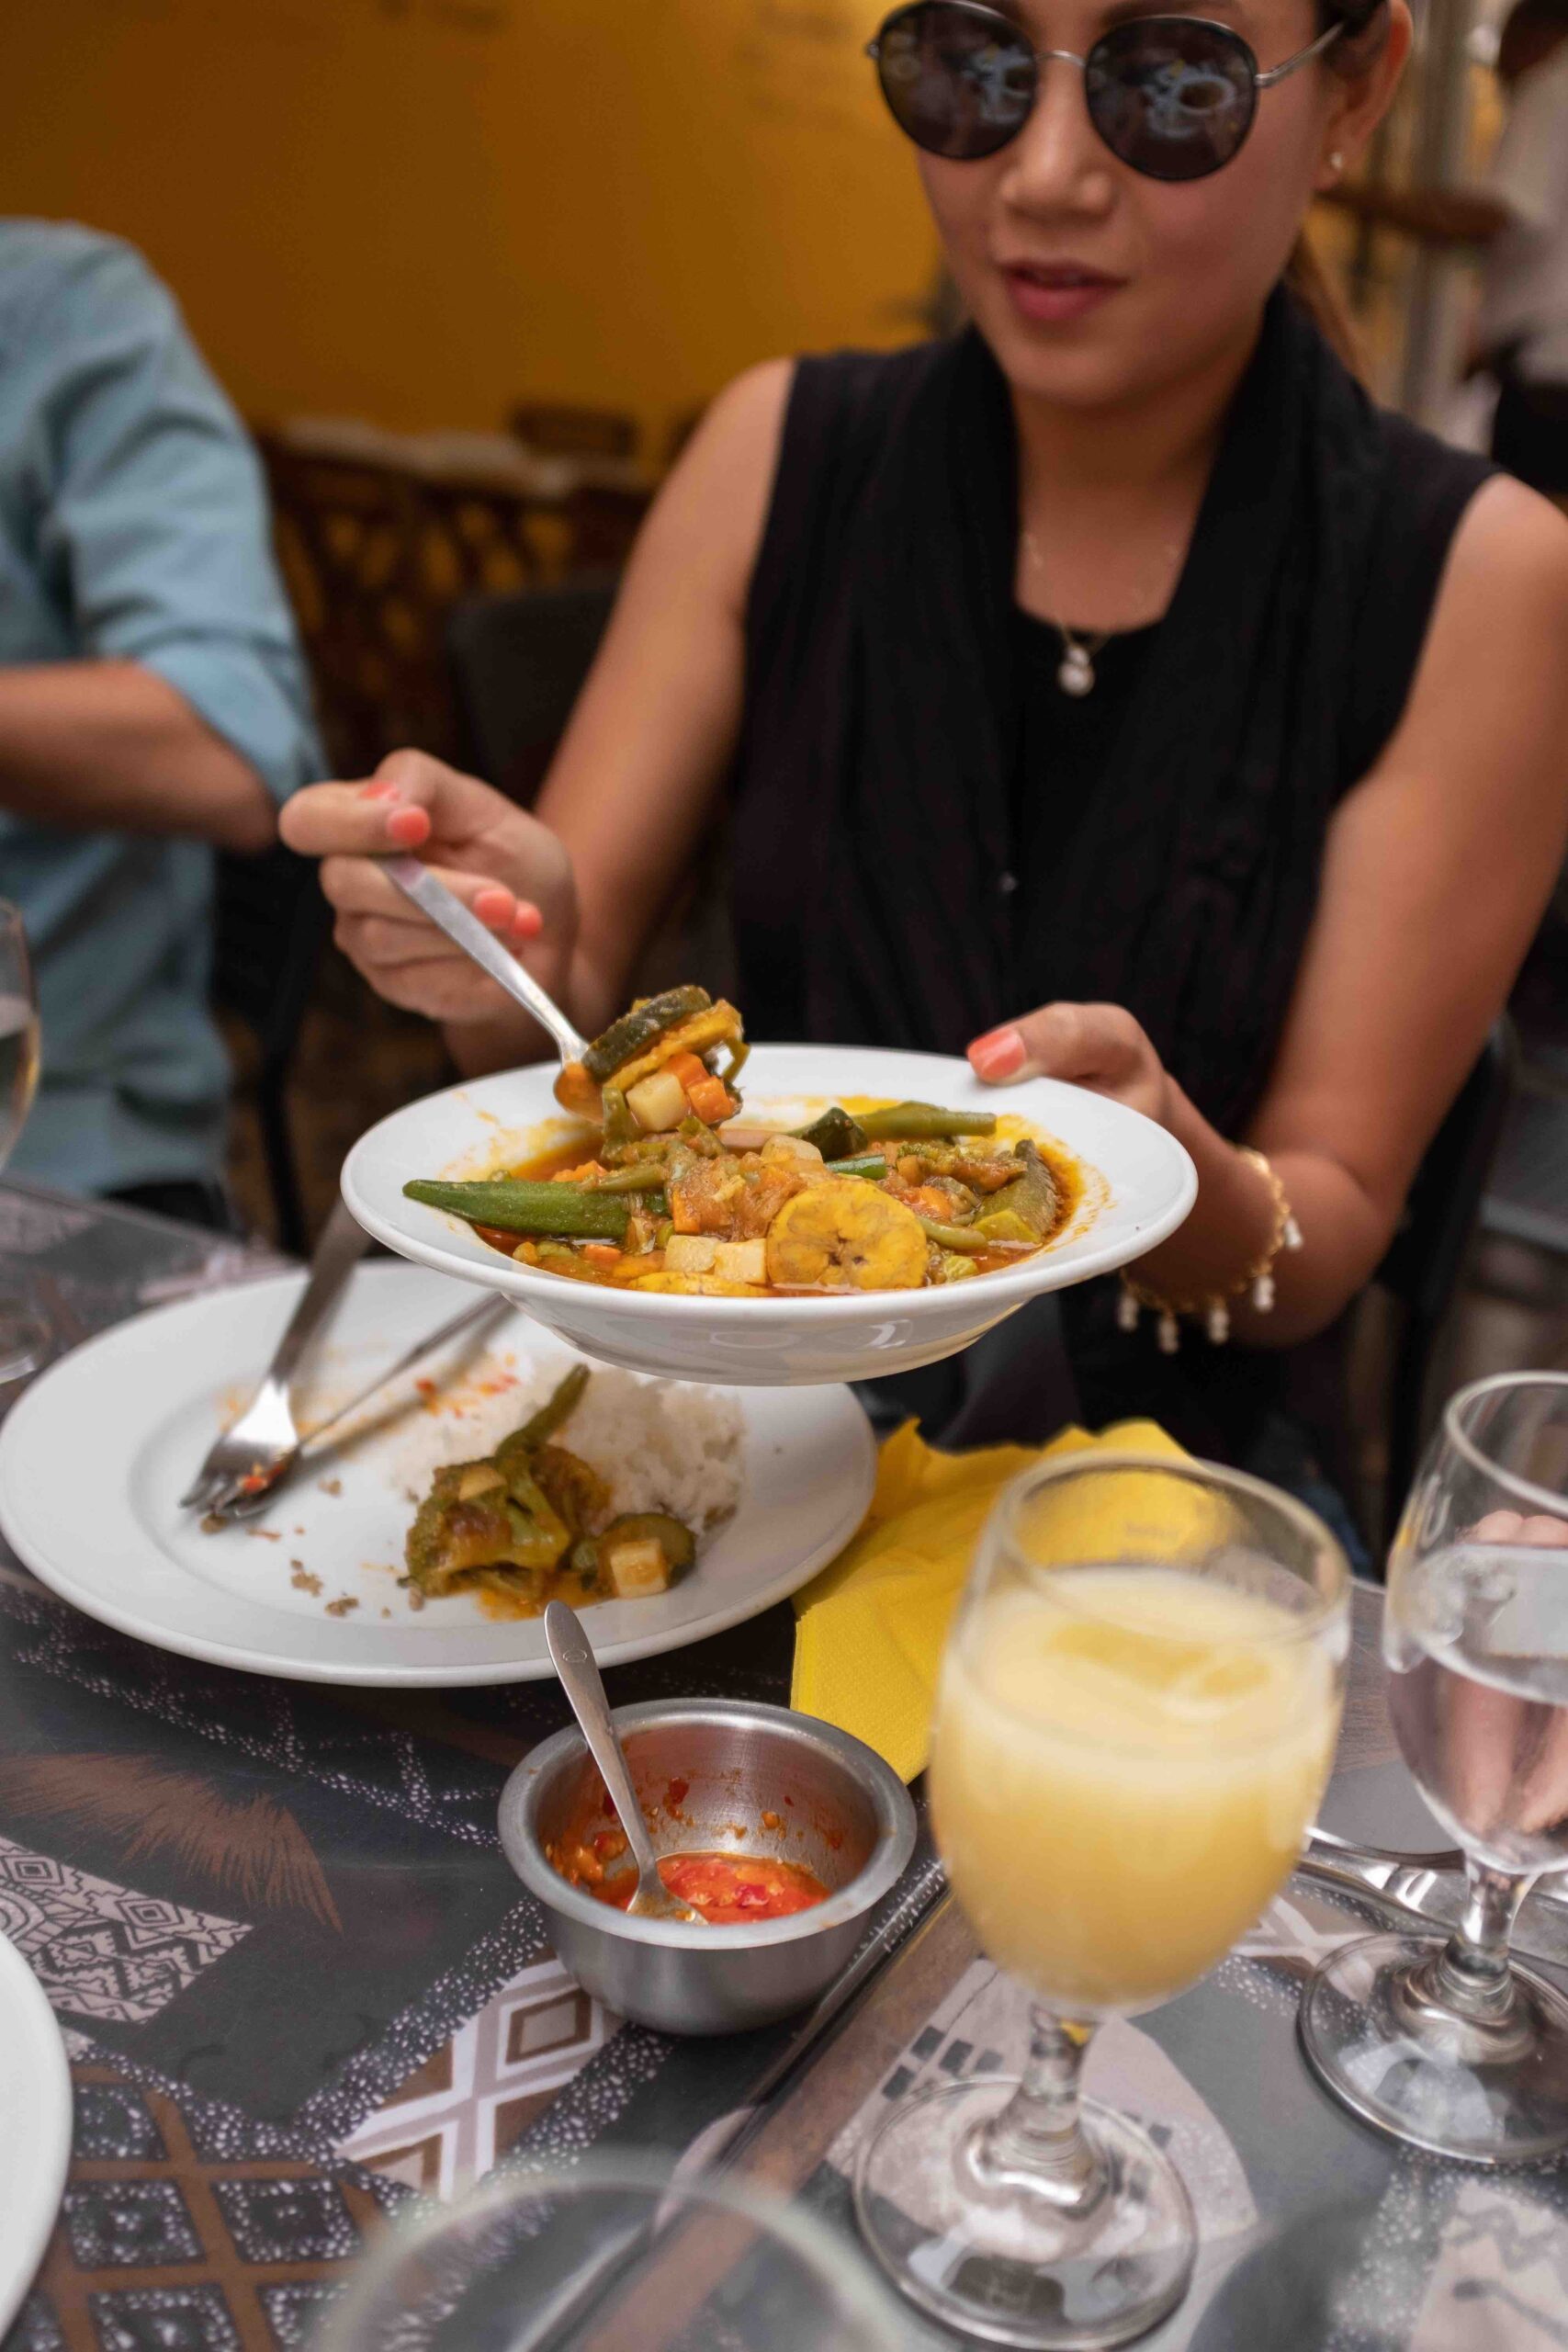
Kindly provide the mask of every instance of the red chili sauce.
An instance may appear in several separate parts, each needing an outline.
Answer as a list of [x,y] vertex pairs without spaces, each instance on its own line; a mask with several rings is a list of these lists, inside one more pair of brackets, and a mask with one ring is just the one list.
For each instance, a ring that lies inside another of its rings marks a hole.
[[[829,1890],[805,1867],[773,1858],[716,1851],[699,1851],[661,1857],[659,1872],[668,1891],[709,1924],[733,1924],[778,1918],[809,1908],[826,1900]],[[611,1906],[626,1909],[636,1888],[636,1871],[609,1869],[626,1855],[626,1842],[619,1829],[601,1831],[547,1852],[562,1877]]]

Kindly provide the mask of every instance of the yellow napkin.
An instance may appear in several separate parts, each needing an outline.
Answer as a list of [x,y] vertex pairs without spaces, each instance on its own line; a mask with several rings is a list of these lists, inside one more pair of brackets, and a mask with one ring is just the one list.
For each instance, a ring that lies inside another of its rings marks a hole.
[[1038,1461],[1081,1450],[1127,1450],[1187,1459],[1181,1448],[1152,1421],[1130,1419],[1097,1436],[1070,1427],[1042,1449],[1003,1446],[948,1456],[927,1445],[910,1420],[884,1442],[873,1502],[861,1529],[841,1555],[795,1596],[796,1633],[790,1704],[852,1733],[880,1753],[907,1781],[925,1767],[941,1651],[981,1529],[1003,1485]]

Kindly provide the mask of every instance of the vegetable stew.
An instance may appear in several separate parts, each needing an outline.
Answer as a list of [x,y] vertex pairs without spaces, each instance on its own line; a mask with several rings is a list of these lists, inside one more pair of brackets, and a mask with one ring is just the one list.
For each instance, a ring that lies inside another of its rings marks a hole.
[[803,1128],[789,1132],[744,1109],[736,1084],[748,1053],[736,1008],[689,986],[637,1004],[558,1080],[558,1098],[592,1122],[580,1137],[505,1175],[472,1182],[410,1181],[407,1197],[468,1220],[485,1241],[520,1262],[565,1277],[649,1293],[754,1297],[914,1289],[967,1280],[1015,1265],[1051,1242],[1076,1206],[1079,1182],[1067,1156],[1025,1133],[1004,1137],[995,1115],[913,1102],[836,1102]]

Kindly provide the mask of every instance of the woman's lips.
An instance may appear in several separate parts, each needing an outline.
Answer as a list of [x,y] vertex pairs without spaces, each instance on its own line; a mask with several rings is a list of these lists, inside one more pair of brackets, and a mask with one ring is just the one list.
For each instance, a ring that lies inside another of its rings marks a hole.
[[1029,322],[1052,324],[1074,322],[1090,314],[1126,281],[1079,264],[1062,263],[1048,265],[1005,265],[1002,272],[1016,311]]

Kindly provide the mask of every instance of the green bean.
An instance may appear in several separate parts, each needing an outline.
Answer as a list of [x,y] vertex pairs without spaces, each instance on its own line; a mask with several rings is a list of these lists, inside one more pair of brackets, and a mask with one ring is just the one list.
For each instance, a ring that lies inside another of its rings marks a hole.
[[502,1442],[492,1457],[504,1475],[510,1475],[510,1464],[524,1460],[529,1451],[545,1443],[569,1419],[581,1396],[591,1375],[587,1365],[572,1365],[548,1398],[523,1426]]
[[827,1165],[829,1172],[837,1175],[864,1178],[874,1182],[880,1182],[887,1175],[887,1161],[882,1155],[869,1155],[828,1161]]
[[943,1250],[970,1254],[983,1253],[990,1245],[985,1237],[971,1230],[931,1219],[917,1213],[917,1220],[927,1237]]
[[468,1182],[411,1181],[402,1187],[405,1197],[479,1224],[512,1232],[623,1240],[631,1214],[624,1199],[601,1195],[571,1183],[514,1180]]
[[628,1107],[624,1091],[607,1082],[602,1089],[603,1120],[603,1143],[606,1148],[618,1148],[633,1143],[640,1136],[641,1131]]
[[910,1102],[857,1114],[858,1125],[868,1138],[939,1138],[964,1136],[989,1136],[995,1132],[996,1119],[992,1114],[947,1110],[919,1102]]

